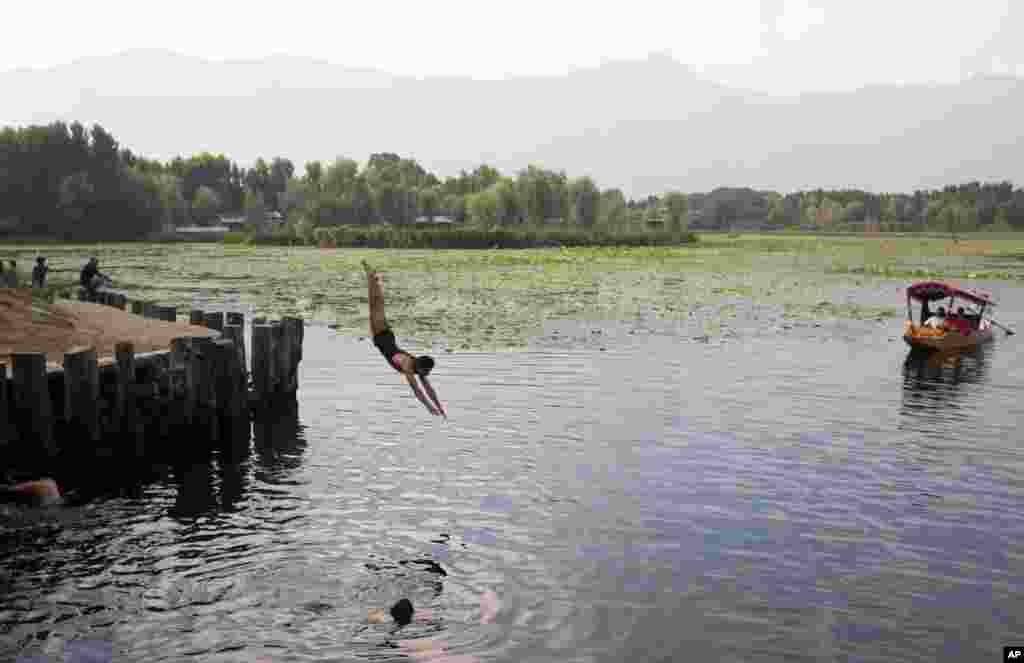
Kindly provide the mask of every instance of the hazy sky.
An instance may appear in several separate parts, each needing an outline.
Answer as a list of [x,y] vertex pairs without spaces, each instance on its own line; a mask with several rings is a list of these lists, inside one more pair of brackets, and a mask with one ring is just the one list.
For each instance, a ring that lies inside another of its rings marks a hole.
[[872,83],[954,81],[975,73],[1011,73],[1024,77],[1024,39],[1023,0],[701,0],[696,2],[632,0],[609,3],[569,0],[518,0],[513,3],[461,0],[358,2],[179,0],[173,3],[97,0],[87,3],[52,0],[48,2],[13,2],[3,9],[4,37],[0,42],[0,70],[53,66],[85,56],[110,54],[133,48],[163,48],[213,59],[250,59],[275,54],[311,56],[339,64],[421,76],[447,74],[494,78],[517,74],[554,74],[608,60],[640,58],[653,51],[666,52],[710,77],[740,86],[778,92],[824,89],[849,89]]

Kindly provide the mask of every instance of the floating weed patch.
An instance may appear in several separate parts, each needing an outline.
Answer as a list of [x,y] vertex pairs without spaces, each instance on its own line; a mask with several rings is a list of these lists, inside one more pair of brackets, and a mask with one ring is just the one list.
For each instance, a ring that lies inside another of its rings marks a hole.
[[882,321],[899,317],[905,314],[905,310],[894,307],[874,306],[866,306],[857,304],[824,301],[809,305],[789,303],[785,303],[783,317],[790,319],[810,319],[814,320],[827,319],[836,319],[860,321],[869,321],[873,320]]
[[[714,235],[688,246],[608,246],[512,250],[330,249],[208,244],[147,244],[59,245],[45,248],[56,278],[76,279],[83,258],[94,253],[130,297],[175,304],[184,312],[192,305],[192,288],[203,288],[215,299],[227,288],[239,288],[243,302],[265,317],[295,314],[336,323],[340,332],[364,336],[367,332],[366,278],[360,263],[364,259],[383,273],[388,318],[409,347],[431,347],[442,342],[451,348],[472,349],[519,347],[542,330],[545,320],[563,318],[633,321],[652,317],[681,321],[712,337],[734,327],[734,321],[770,309],[798,319],[886,320],[903,314],[902,302],[873,288],[884,279],[962,278],[1024,280],[1024,240],[872,239],[845,237]],[[30,263],[36,248],[17,246],[11,256]]]

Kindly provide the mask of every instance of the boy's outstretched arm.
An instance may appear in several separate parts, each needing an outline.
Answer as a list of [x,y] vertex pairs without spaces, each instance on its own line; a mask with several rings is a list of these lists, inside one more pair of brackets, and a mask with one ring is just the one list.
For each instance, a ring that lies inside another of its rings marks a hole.
[[418,400],[426,407],[431,414],[436,416],[440,413],[426,398],[416,382],[416,377],[406,374],[405,376]]
[[432,386],[426,378],[420,375],[420,380],[423,384],[424,388],[439,412],[447,419],[447,416]]

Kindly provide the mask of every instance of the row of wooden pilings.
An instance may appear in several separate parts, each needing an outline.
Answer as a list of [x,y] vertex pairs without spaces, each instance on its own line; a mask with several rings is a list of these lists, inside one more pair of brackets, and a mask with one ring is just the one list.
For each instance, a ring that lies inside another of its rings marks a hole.
[[[278,321],[252,319],[251,373],[248,366],[243,313],[208,312],[192,309],[189,322],[219,331],[221,337],[183,336],[173,340],[168,350],[136,354],[131,343],[118,343],[114,357],[101,360],[91,348],[64,353],[62,368],[48,368],[46,353],[13,353],[10,368],[0,364],[0,441],[14,457],[33,458],[47,457],[85,445],[126,446],[141,455],[153,441],[174,440],[175,444],[198,445],[227,440],[240,436],[249,437],[251,411],[269,410],[275,403],[294,401],[298,387],[298,367],[302,357],[304,324],[301,318],[285,317]],[[133,302],[148,317],[175,321],[176,308],[145,302]]]

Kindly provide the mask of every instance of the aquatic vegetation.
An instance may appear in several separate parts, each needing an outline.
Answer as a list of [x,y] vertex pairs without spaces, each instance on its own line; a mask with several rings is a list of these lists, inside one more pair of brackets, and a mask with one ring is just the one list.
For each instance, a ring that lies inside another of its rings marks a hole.
[[[251,314],[274,316],[293,314],[335,325],[341,333],[366,335],[366,281],[359,261],[365,259],[383,272],[389,319],[412,347],[492,349],[519,346],[540,333],[546,320],[561,318],[595,321],[661,320],[685,324],[712,338],[728,333],[742,320],[754,320],[759,325],[780,324],[780,320],[886,320],[904,313],[890,291],[881,292],[879,284],[890,281],[936,278],[1021,280],[1024,276],[1024,241],[981,238],[960,240],[799,236],[709,235],[690,245],[629,247],[607,246],[515,250],[343,249],[241,245],[116,243],[95,245],[46,245],[53,277],[66,284],[75,278],[85,255],[100,255],[102,268],[135,297],[177,305],[182,313],[192,306],[194,290],[203,289],[214,302],[229,288],[238,289]],[[19,259],[31,259],[36,249],[18,245],[5,251]]]

